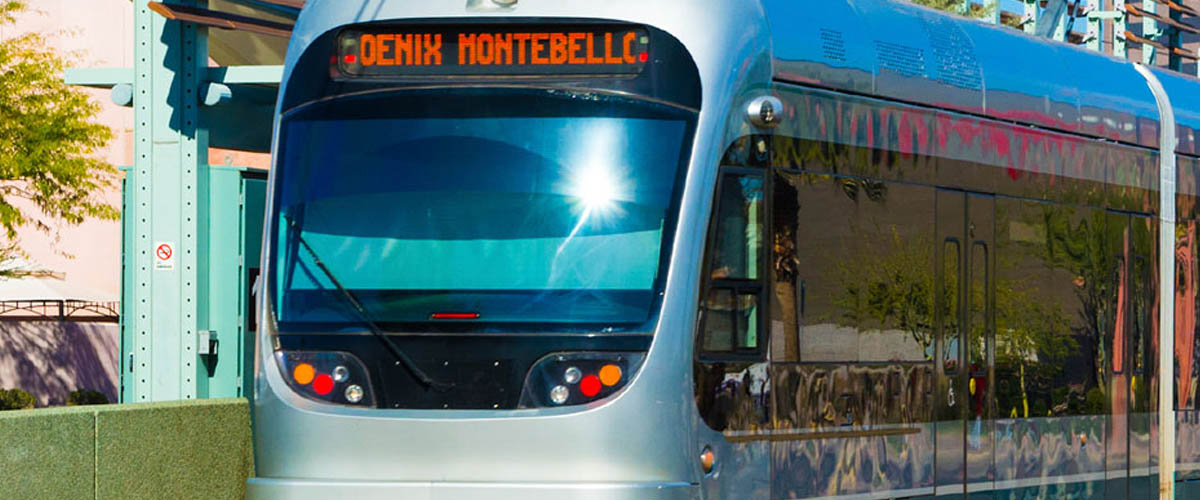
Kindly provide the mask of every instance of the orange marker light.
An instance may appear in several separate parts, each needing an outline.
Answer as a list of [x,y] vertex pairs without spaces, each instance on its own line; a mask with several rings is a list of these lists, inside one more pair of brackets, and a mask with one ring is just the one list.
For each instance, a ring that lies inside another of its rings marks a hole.
[[294,368],[293,375],[295,382],[301,385],[307,385],[315,378],[315,369],[311,364],[305,363],[301,363]]
[[614,364],[607,364],[602,367],[599,372],[599,380],[606,386],[613,386],[620,381],[622,373],[620,367]]
[[700,456],[700,463],[705,474],[711,473],[714,467],[716,459],[714,453],[710,447],[705,446]]

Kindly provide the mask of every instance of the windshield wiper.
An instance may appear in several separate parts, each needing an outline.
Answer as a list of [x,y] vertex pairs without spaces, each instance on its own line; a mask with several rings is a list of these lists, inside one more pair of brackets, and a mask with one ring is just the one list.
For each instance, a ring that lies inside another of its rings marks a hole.
[[383,331],[370,317],[367,311],[352,292],[344,287],[331,271],[323,262],[303,237],[300,228],[291,217],[286,214],[282,216],[287,222],[297,240],[311,256],[315,264],[334,285],[342,297],[358,316],[360,320],[388,349],[399,362],[416,378],[425,386],[441,392],[449,391],[455,387],[455,383],[435,380],[420,368],[397,346],[391,341]]

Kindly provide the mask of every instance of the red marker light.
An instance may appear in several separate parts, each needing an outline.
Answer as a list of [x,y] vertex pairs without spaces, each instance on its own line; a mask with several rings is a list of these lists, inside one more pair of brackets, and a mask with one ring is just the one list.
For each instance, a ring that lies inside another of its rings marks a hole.
[[602,385],[600,379],[594,375],[587,375],[580,382],[579,387],[582,394],[587,397],[593,397],[600,392]]
[[313,390],[319,395],[326,395],[333,391],[334,381],[328,374],[321,374],[316,376],[312,384]]
[[352,54],[348,54],[343,57],[346,64],[355,64],[357,60],[357,59],[356,55]]
[[431,313],[431,319],[456,319],[460,320],[471,319],[478,319],[481,315],[478,313]]
[[648,61],[649,55],[648,57],[648,53],[644,52],[638,55],[638,57],[639,61],[644,63]]

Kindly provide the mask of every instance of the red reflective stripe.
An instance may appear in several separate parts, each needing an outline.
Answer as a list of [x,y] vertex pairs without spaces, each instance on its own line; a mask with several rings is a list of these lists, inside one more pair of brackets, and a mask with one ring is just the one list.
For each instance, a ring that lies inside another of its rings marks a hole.
[[478,313],[434,313],[431,315],[431,319],[478,319],[481,315]]

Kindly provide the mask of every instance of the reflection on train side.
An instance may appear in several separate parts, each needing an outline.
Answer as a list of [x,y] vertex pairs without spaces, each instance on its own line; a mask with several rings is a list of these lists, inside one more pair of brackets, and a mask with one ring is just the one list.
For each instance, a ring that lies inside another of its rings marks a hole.
[[[1012,494],[1083,498],[1150,494],[1154,485],[1150,471],[1158,378],[1152,361],[1157,351],[1157,223],[1152,214],[1157,194],[1157,158],[1149,151],[1081,140],[967,118],[789,88],[783,93],[792,120],[774,136],[748,136],[732,145],[724,159],[710,250],[703,329],[697,348],[697,403],[706,422],[733,442],[769,442],[771,496],[781,498],[860,494],[889,496],[1006,491]],[[766,332],[755,345],[746,345],[737,332]],[[747,303],[760,304],[769,296],[769,308],[746,315]],[[768,164],[753,158],[756,149],[770,150]],[[1180,291],[1195,302],[1195,285],[1181,286]],[[1195,230],[1180,229],[1187,249]],[[1194,381],[1184,380],[1181,394],[1194,392]],[[1190,356],[1180,369],[1193,378]],[[766,197],[746,186],[765,186]]]

